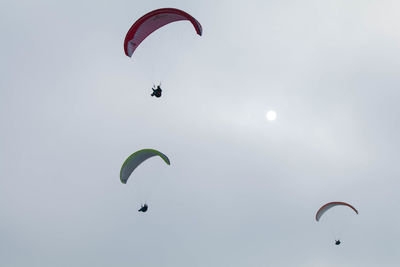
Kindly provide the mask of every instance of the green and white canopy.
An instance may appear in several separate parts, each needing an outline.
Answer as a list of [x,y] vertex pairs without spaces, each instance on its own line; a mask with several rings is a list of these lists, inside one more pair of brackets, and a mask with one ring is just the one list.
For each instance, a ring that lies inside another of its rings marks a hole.
[[134,170],[143,162],[152,157],[157,156],[161,157],[164,161],[166,164],[170,165],[170,162],[167,156],[160,152],[156,150],[152,149],[143,149],[134,153],[127,158],[121,168],[120,173],[120,179],[122,183],[126,184],[127,181]]

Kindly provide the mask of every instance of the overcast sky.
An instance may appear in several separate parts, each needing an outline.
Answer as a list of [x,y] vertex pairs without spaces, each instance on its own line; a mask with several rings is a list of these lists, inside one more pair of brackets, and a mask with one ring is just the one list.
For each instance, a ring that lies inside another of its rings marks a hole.
[[[0,123],[0,267],[53,266],[224,267],[260,266],[293,267],[400,266],[400,215],[396,212],[399,200],[400,98],[400,2],[395,0],[231,1],[225,0],[107,1],[1,0],[0,5]],[[163,7],[176,7],[193,15],[203,25],[203,36],[197,36],[190,22],[177,22],[160,29],[144,41],[131,59],[124,55],[123,42],[126,33],[135,20],[151,10]],[[171,159],[171,167],[158,158],[153,158],[140,166],[125,186],[119,179],[120,166],[130,154],[142,148],[157,148]],[[336,208],[318,224],[314,219],[315,213],[322,204],[337,200],[349,202],[359,210],[358,217],[350,209]],[[151,86],[160,81],[163,88],[163,98],[150,98]],[[277,111],[277,121],[267,121],[264,114],[272,109]],[[151,206],[146,215],[136,211],[144,200]],[[334,246],[335,237],[341,238],[342,245]]]

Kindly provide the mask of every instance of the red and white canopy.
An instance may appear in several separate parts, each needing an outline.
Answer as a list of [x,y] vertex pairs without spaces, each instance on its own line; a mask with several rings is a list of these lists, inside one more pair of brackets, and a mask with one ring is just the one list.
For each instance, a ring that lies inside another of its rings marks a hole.
[[351,205],[347,203],[343,202],[329,202],[321,207],[317,212],[315,217],[316,221],[319,221],[322,215],[327,211],[332,208],[336,206],[346,206],[354,210],[354,212],[358,214],[358,211]]
[[124,45],[125,54],[131,58],[135,50],[145,38],[158,29],[172,22],[184,20],[190,21],[194,27],[198,35],[202,36],[202,27],[200,23],[193,17],[189,14],[181,10],[172,8],[162,8],[150,12],[146,14],[140,18],[132,25],[125,38]]

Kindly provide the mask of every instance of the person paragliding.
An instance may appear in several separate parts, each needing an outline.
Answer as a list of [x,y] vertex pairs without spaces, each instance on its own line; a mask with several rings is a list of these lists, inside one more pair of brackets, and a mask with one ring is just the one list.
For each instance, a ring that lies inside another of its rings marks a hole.
[[156,96],[157,98],[161,97],[162,93],[161,84],[161,82],[156,88],[154,84],[152,89],[153,91],[154,92],[150,95],[152,96]]
[[[358,210],[356,208],[349,204],[344,202],[340,202],[334,201],[336,202],[330,202],[323,205],[317,212],[315,216],[315,220],[318,222],[319,222],[322,216],[329,210],[334,207],[339,206],[343,206],[347,207],[351,209],[357,214],[358,214]],[[340,245],[341,243],[340,239],[335,240],[335,245]]]
[[146,212],[148,210],[148,206],[146,203],[143,205],[141,205],[141,208],[137,211],[140,212]]
[[[138,151],[137,151],[129,156],[125,161],[122,166],[120,172],[120,179],[121,183],[126,184],[134,172],[137,167],[150,158],[158,156],[159,157],[168,165],[170,165],[170,161],[168,157],[164,154],[159,151],[152,149],[143,149]],[[138,211],[139,212],[143,212],[143,213],[147,212],[148,208],[149,208],[147,204],[146,203],[142,205]]]
[[[201,25],[199,21],[189,14],[184,11],[178,9],[172,8],[160,8],[152,11],[144,15],[135,21],[128,31],[125,37],[123,46],[124,48],[125,55],[132,58],[136,50],[146,38],[154,32],[163,27],[171,23],[186,21],[190,22],[194,28],[197,35],[202,36],[203,30]],[[152,92],[151,96],[161,97],[161,93],[162,91],[160,85],[152,88],[153,92]]]

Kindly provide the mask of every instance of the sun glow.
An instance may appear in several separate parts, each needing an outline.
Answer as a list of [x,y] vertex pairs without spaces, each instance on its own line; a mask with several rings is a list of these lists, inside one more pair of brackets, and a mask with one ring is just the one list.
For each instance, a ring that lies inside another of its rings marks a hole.
[[272,121],[274,121],[276,119],[277,115],[277,113],[273,110],[271,110],[267,112],[266,115],[267,120]]

